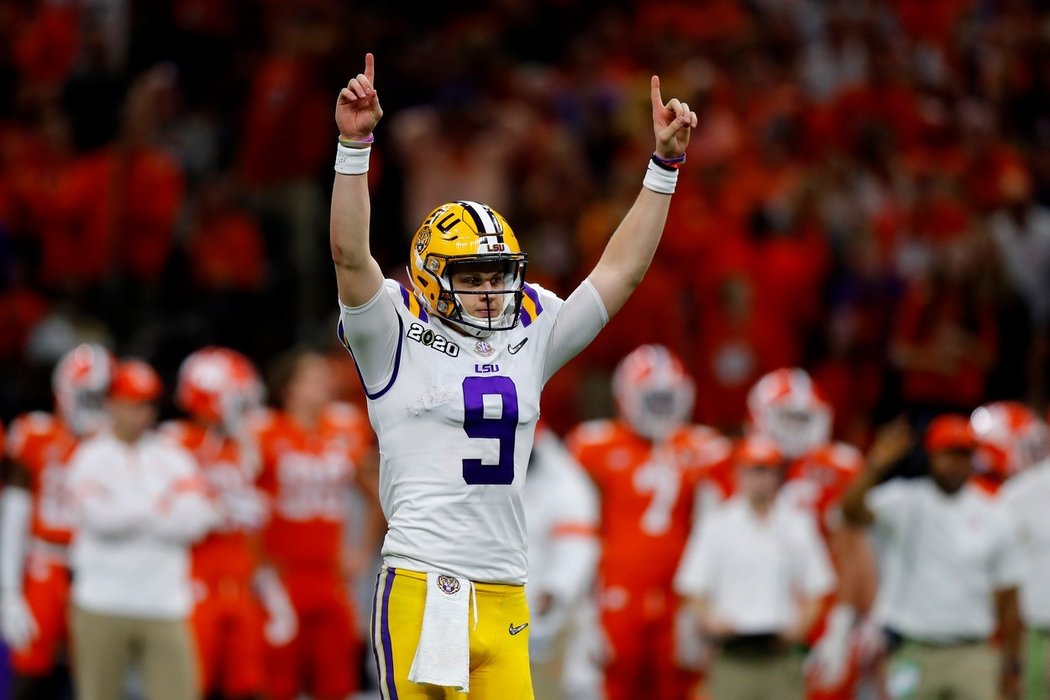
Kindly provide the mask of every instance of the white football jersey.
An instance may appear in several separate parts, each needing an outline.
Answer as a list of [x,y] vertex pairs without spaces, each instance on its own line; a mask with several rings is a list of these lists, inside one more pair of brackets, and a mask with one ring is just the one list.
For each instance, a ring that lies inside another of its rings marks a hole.
[[[338,334],[361,368],[387,363],[381,382],[363,372],[371,423],[380,441],[380,497],[389,526],[382,552],[386,566],[446,573],[480,582],[523,584],[527,574],[527,534],[522,491],[539,412],[541,388],[549,376],[588,343],[608,319],[595,289],[586,281],[566,302],[540,287],[527,284],[518,326],[480,339],[458,332],[423,308],[416,297],[395,281],[387,280],[379,295],[358,309],[343,307]],[[391,307],[396,310],[397,337],[381,344],[366,336],[376,315],[388,315]],[[568,313],[562,327],[555,332],[562,310],[572,304],[576,313]],[[376,355],[385,352],[394,357],[392,363]]]

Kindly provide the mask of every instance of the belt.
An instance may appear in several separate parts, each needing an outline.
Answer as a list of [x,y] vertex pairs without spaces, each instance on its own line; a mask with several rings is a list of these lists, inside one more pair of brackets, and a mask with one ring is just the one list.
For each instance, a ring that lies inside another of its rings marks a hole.
[[718,645],[721,652],[726,655],[752,658],[776,656],[790,651],[790,646],[775,633],[732,635],[718,640]]
[[27,555],[41,557],[65,566],[69,566],[69,549],[67,545],[59,544],[35,537],[30,540],[27,550]]
[[988,638],[984,637],[963,637],[934,640],[926,640],[909,637],[904,637],[904,642],[923,647],[943,649],[988,644]]

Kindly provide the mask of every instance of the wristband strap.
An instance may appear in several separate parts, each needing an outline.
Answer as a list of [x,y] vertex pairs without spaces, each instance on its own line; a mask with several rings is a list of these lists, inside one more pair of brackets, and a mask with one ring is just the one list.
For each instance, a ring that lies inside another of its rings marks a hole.
[[651,157],[651,161],[660,167],[666,170],[678,170],[686,160],[686,155],[683,153],[672,158],[666,159],[661,157],[654,152]]
[[368,172],[371,147],[367,145],[363,147],[347,147],[341,139],[338,145],[334,168],[335,172],[342,175],[361,175]]
[[667,169],[650,160],[643,182],[643,186],[657,193],[670,195],[674,193],[679,173],[678,169]]
[[340,136],[338,140],[340,144],[350,148],[360,149],[369,147],[375,140],[374,133],[370,133],[367,137],[359,140],[347,139]]

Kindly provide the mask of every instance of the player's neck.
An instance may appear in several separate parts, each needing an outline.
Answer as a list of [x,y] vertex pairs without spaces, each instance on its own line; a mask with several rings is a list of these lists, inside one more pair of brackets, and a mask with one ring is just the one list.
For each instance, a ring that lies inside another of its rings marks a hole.
[[303,406],[289,405],[284,411],[295,424],[309,431],[316,429],[320,422],[320,419],[323,408],[318,408],[313,406],[301,405]]

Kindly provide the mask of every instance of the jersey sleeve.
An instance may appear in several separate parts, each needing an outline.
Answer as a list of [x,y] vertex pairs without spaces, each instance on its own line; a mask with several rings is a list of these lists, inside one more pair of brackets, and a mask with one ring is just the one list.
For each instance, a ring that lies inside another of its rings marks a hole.
[[7,457],[17,465],[32,472],[41,461],[41,452],[49,437],[54,431],[54,419],[47,413],[29,413],[21,416],[11,423],[8,431],[5,448]]
[[522,302],[527,312],[530,301],[538,305],[544,302],[557,305],[544,363],[543,374],[544,384],[559,369],[586,347],[609,321],[608,313],[597,291],[588,278],[564,302],[542,288],[526,285],[526,301]]
[[372,399],[382,396],[394,382],[400,360],[403,338],[403,321],[397,307],[399,297],[406,306],[414,302],[417,308],[420,304],[404,287],[392,280],[385,280],[379,291],[363,305],[356,307],[347,307],[340,302],[340,316],[337,329],[338,338],[353,358],[367,396]]
[[605,478],[605,473],[602,467],[603,461],[601,457],[604,445],[613,438],[614,431],[611,423],[607,421],[589,421],[574,428],[566,437],[565,446],[571,455],[601,491]]

